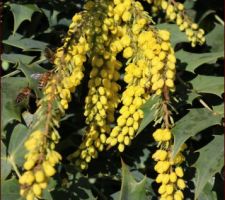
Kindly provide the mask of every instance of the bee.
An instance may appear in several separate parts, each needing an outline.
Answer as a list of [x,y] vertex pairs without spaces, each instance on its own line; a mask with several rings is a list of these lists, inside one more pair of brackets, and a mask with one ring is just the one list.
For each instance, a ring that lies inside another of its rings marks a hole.
[[54,64],[54,60],[55,58],[53,50],[49,49],[51,48],[46,47],[44,51],[44,56],[48,59],[51,64]]
[[44,73],[35,73],[31,75],[32,78],[40,81],[38,83],[38,88],[41,89],[47,85],[47,83],[52,75],[52,71],[48,71]]
[[22,89],[21,90],[17,96],[16,99],[16,103],[19,104],[20,103],[31,96],[33,96],[32,91],[29,87],[26,87]]

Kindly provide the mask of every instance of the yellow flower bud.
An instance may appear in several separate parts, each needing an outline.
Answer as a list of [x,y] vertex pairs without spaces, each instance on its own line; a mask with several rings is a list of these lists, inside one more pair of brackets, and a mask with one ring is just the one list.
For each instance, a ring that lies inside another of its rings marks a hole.
[[27,160],[24,164],[23,166],[25,170],[29,170],[33,168],[35,164],[35,161],[33,160]]
[[184,10],[184,5],[182,3],[178,3],[177,7],[179,11],[180,9],[180,11]]
[[178,179],[177,182],[178,189],[179,187],[182,191],[186,186],[186,185],[183,179]]
[[29,185],[30,185],[34,182],[35,178],[33,172],[29,171],[27,172],[26,173],[26,178],[25,182]]
[[131,117],[130,116],[127,120],[126,125],[128,126],[132,126],[134,122],[133,118]]
[[49,162],[45,161],[42,165],[45,173],[47,177],[48,176],[49,177],[54,175],[56,172],[56,170],[51,166]]
[[30,191],[26,196],[26,200],[34,200],[34,193]]
[[123,52],[123,57],[125,58],[129,58],[133,55],[133,51],[131,47],[126,47]]
[[170,173],[169,177],[170,175],[170,182],[175,183],[177,179],[177,176],[175,172],[171,172],[173,173]]
[[169,41],[170,37],[170,33],[168,31],[164,30],[159,30],[158,33],[160,38],[161,38],[165,41]]
[[35,177],[36,182],[40,183],[45,181],[45,176],[43,171],[41,170],[37,170],[39,171],[36,171],[34,175]]
[[106,142],[106,135],[105,134],[101,134],[100,137],[101,142],[104,143]]
[[42,189],[46,189],[47,187],[47,183],[45,182],[41,183],[39,183],[39,185]]
[[124,141],[124,135],[123,134],[119,134],[117,140],[118,138],[118,142],[120,142],[120,143]]
[[119,144],[118,147],[119,152],[123,152],[125,148],[124,144]]
[[125,11],[122,16],[123,21],[127,22],[128,21],[131,19],[131,13],[129,11]]
[[32,189],[34,193],[36,196],[40,196],[42,192],[42,191],[41,187],[37,184],[33,184]]
[[164,174],[162,178],[162,184],[166,184],[165,185],[169,182],[170,179],[168,178],[170,178],[168,174]]
[[184,174],[183,171],[182,167],[176,167],[175,170],[176,175],[179,177],[183,177]]
[[111,144],[111,146],[115,146],[117,143],[117,139],[115,138],[111,138],[110,146]]
[[166,192],[166,186],[165,185],[161,185],[158,190],[159,194],[162,194]]
[[124,144],[128,146],[129,144],[130,146],[131,141],[129,137],[127,136],[125,136],[124,140]]
[[166,193],[168,194],[172,194],[174,190],[173,184],[169,184],[167,185],[166,186]]

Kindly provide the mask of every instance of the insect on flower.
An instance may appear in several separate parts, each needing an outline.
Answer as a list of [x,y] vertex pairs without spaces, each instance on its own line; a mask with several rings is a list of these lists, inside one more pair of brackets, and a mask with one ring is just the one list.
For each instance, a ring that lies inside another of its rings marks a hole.
[[47,83],[49,80],[52,74],[52,71],[48,71],[44,73],[35,73],[31,75],[32,78],[40,81],[38,83],[38,88],[41,89],[47,85]]
[[26,87],[22,89],[21,90],[17,96],[16,99],[16,103],[18,104],[25,100],[26,99],[30,97],[36,97],[34,96],[36,95],[32,94],[32,90],[28,87]]
[[51,64],[54,64],[54,60],[55,58],[53,50],[47,47],[46,47],[44,51],[44,56],[48,59]]

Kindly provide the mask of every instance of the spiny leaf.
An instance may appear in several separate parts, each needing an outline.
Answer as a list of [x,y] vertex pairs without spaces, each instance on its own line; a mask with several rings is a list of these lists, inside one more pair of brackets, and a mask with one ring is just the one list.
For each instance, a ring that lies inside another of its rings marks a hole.
[[129,171],[128,167],[127,167],[123,161],[122,162],[122,184],[120,194],[120,200],[135,200],[139,199],[143,200],[147,199],[145,190],[146,178],[144,178],[141,182],[137,183]]
[[60,13],[61,12],[59,12],[56,10],[50,11],[52,10],[45,9],[43,8],[41,9],[47,18],[49,23],[49,27],[54,27],[52,26],[58,25],[58,21],[57,18]]
[[198,75],[196,78],[189,82],[192,84],[193,88],[193,90],[197,93],[210,93],[215,94],[219,96],[224,92],[224,79],[223,77],[207,76],[202,75]]
[[15,35],[10,35],[8,39],[1,41],[5,44],[19,48],[23,50],[24,51],[42,51],[46,48],[47,44],[47,43],[32,39],[28,38],[23,38],[23,36],[17,33],[13,34]]
[[27,111],[24,111],[22,114],[23,119],[27,127],[29,127],[31,124],[33,120],[34,116],[34,115]]
[[213,184],[209,182],[207,182],[205,186],[201,192],[198,198],[198,200],[218,200],[216,194],[215,190],[214,192],[213,189]]
[[211,48],[210,50],[214,52],[224,51],[224,26],[217,24],[215,24],[215,28],[209,33],[206,36],[206,40],[207,46],[208,44]]
[[205,63],[214,63],[216,62],[218,58],[224,57],[224,53],[223,51],[208,53],[195,53],[187,52],[183,50],[179,50],[181,51],[176,52],[176,58],[180,60],[182,64],[184,63],[186,64],[185,69],[187,71],[193,72],[194,74],[194,70],[199,66]]
[[222,135],[216,135],[214,139],[208,144],[196,152],[200,152],[198,159],[194,165],[195,168],[196,166],[196,172],[197,174],[195,184],[195,199],[197,199],[200,193],[204,187],[207,183],[207,182],[213,175],[221,170],[224,165],[224,136]]
[[30,56],[22,54],[14,54],[16,53],[4,54],[4,52],[1,56],[1,59],[4,61],[6,61],[10,63],[14,63],[23,62],[21,63],[27,64],[31,63],[31,61],[35,58],[34,56]]
[[6,180],[1,183],[1,192],[2,190],[1,199],[4,200],[22,200],[22,197],[20,197],[19,190],[19,186],[18,179],[17,181],[14,177],[13,179]]
[[144,113],[144,117],[141,122],[140,126],[137,132],[137,135],[151,122],[154,120],[154,115],[155,111],[154,107],[152,110],[152,106],[159,101],[159,97],[158,96],[154,96],[154,98],[150,98],[141,108]]
[[34,4],[17,4],[11,3],[9,4],[14,18],[14,25],[13,34],[14,34],[20,25],[23,21],[27,20],[31,21],[31,18],[34,12],[40,12],[40,9]]
[[178,153],[181,146],[186,140],[195,135],[201,131],[207,128],[216,124],[219,124],[221,119],[221,115],[216,115],[212,112],[204,108],[200,109],[191,109],[191,111],[178,121],[176,122],[175,126],[172,130],[172,132],[174,136],[174,141],[173,156],[174,156]]
[[224,115],[224,105],[222,102],[222,104],[217,106],[213,106],[213,110],[216,114],[217,113],[221,115]]
[[14,129],[10,138],[9,146],[8,151],[10,159],[13,163],[14,161],[17,166],[22,166],[22,165],[24,161],[24,156],[26,151],[24,147],[24,141],[27,139],[28,135],[28,131],[27,127],[21,124],[18,124]]
[[8,176],[11,171],[11,166],[8,160],[6,147],[4,143],[1,140],[1,180],[3,180]]

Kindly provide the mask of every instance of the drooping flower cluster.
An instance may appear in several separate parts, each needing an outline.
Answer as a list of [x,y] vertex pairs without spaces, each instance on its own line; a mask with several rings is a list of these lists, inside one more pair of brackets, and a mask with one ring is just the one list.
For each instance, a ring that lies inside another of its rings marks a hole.
[[153,137],[160,147],[152,156],[153,159],[157,162],[154,168],[154,170],[159,174],[156,178],[156,183],[161,184],[158,190],[158,192],[161,196],[160,200],[165,200],[169,199],[174,200],[180,200],[184,199],[184,196],[182,191],[186,186],[185,182],[183,178],[184,174],[183,169],[181,166],[182,163],[185,159],[183,155],[182,156],[182,152],[185,148],[185,145],[183,145],[180,151],[174,158],[172,157],[171,148],[172,135],[170,130],[168,129],[158,129],[153,133]]
[[167,19],[176,23],[181,31],[184,31],[188,38],[188,39],[191,43],[192,47],[195,47],[197,43],[198,44],[202,44],[205,42],[204,31],[203,29],[199,28],[198,24],[194,23],[190,18],[185,12],[185,9],[183,4],[179,2],[168,0],[145,0],[152,5],[152,10],[153,12],[157,12],[162,9],[165,13]]
[[118,151],[123,152],[126,145],[129,145],[139,127],[140,123],[143,118],[143,113],[140,107],[150,98],[150,94],[155,94],[160,95],[165,84],[172,92],[174,89],[175,65],[176,59],[172,48],[169,41],[170,39],[170,35],[168,31],[162,30],[157,30],[149,28],[148,19],[143,11],[143,7],[139,4],[135,4],[132,8],[130,12],[133,16],[136,12],[136,17],[134,21],[131,21],[132,27],[126,27],[124,36],[122,37],[121,42],[123,45],[123,41],[128,41],[127,46],[123,51],[123,57],[130,60],[130,63],[126,66],[125,71],[124,80],[127,84],[126,90],[123,93],[121,98],[123,105],[120,110],[120,115],[117,119],[117,124],[113,129],[109,137],[105,142],[110,146],[114,146],[118,144]]
[[19,183],[21,184],[21,188],[20,193],[21,195],[26,197],[27,200],[32,200],[36,197],[40,198],[43,190],[46,188],[50,177],[56,173],[55,166],[62,159],[60,154],[54,150],[54,144],[58,142],[59,137],[57,132],[52,132],[51,137],[51,142],[47,142],[44,134],[41,130],[37,130],[30,134],[28,139],[25,143],[25,147],[28,152],[25,156],[25,162],[23,166],[26,171],[19,179]]
[[25,158],[24,169],[25,171],[22,175],[19,180],[21,187],[20,193],[28,200],[32,200],[36,198],[41,198],[42,190],[46,188],[49,180],[56,172],[55,165],[59,163],[62,158],[60,154],[54,150],[55,146],[58,142],[60,137],[56,129],[59,125],[59,118],[64,115],[66,109],[68,109],[68,104],[71,100],[71,94],[80,83],[83,76],[83,71],[84,69],[83,64],[86,60],[85,55],[89,48],[85,38],[81,36],[77,39],[71,39],[71,31],[77,28],[80,20],[83,20],[80,15],[75,15],[68,31],[68,36],[65,40],[63,47],[58,48],[54,58],[55,69],[51,78],[43,90],[44,97],[38,102],[38,108],[35,114],[35,119],[38,119],[32,125],[31,130],[33,130],[25,143],[25,147],[27,151]]

